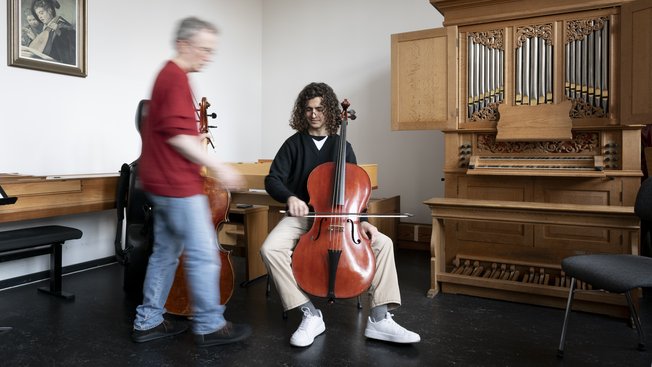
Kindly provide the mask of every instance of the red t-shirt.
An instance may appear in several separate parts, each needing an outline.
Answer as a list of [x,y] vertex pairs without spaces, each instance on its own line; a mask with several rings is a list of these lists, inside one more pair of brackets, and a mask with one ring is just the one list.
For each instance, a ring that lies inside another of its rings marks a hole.
[[200,166],[188,160],[179,153],[166,141],[179,134],[198,136],[198,127],[192,93],[186,73],[173,62],[169,60],[159,74],[155,82],[152,94],[147,117],[141,131],[142,143],[142,150],[138,165],[138,172],[145,191],[158,195],[173,197],[186,197],[203,193],[203,180],[200,174]]

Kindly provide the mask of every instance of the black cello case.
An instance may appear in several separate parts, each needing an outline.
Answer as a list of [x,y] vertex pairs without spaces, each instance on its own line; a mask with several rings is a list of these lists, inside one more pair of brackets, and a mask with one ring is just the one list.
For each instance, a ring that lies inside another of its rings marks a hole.
[[[130,164],[124,163],[121,168],[116,192],[117,224],[115,242],[115,255],[118,262],[124,266],[123,289],[129,298],[137,302],[142,301],[142,290],[149,257],[152,251],[153,237],[152,207],[148,201],[138,179],[138,160]],[[136,116],[136,126],[139,132],[140,127],[146,116],[149,103],[149,100],[141,100],[138,106]],[[123,228],[125,229],[124,242],[123,247]],[[126,226],[122,225],[126,218]]]

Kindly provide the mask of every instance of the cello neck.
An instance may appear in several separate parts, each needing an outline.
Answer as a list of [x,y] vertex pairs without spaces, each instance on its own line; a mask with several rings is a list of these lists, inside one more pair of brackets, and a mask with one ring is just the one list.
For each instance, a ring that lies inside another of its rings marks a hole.
[[336,159],[336,170],[334,178],[333,204],[334,206],[339,205],[339,206],[344,205],[346,195],[345,191],[346,173],[346,140],[347,142],[346,134],[348,123],[348,108],[350,104],[348,100],[345,98],[341,104],[342,108],[342,118],[340,126],[340,139]]

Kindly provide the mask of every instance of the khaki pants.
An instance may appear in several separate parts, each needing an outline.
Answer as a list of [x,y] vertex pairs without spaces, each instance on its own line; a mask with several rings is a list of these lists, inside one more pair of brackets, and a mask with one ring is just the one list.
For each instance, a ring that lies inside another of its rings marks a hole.
[[[309,229],[312,222],[307,218],[291,217],[284,217],[270,233],[263,244],[261,250],[261,255],[264,262],[280,296],[285,310],[290,310],[308,302],[309,298],[298,286],[291,269],[291,258],[292,252],[300,237]],[[376,272],[369,289],[370,303],[372,308],[381,305],[387,305],[389,310],[399,306],[401,301],[393,250],[393,243],[391,239],[380,232],[371,244],[376,262]]]

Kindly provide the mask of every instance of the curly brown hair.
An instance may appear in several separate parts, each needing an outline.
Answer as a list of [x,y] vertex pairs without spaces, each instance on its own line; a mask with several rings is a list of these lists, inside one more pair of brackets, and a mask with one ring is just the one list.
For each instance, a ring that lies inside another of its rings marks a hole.
[[297,131],[304,133],[308,132],[309,123],[305,113],[308,101],[317,97],[321,97],[324,116],[326,123],[326,128],[329,135],[333,135],[337,133],[339,127],[342,119],[341,114],[341,109],[336,95],[331,87],[324,83],[319,83],[313,82],[304,87],[296,99],[289,125]]

